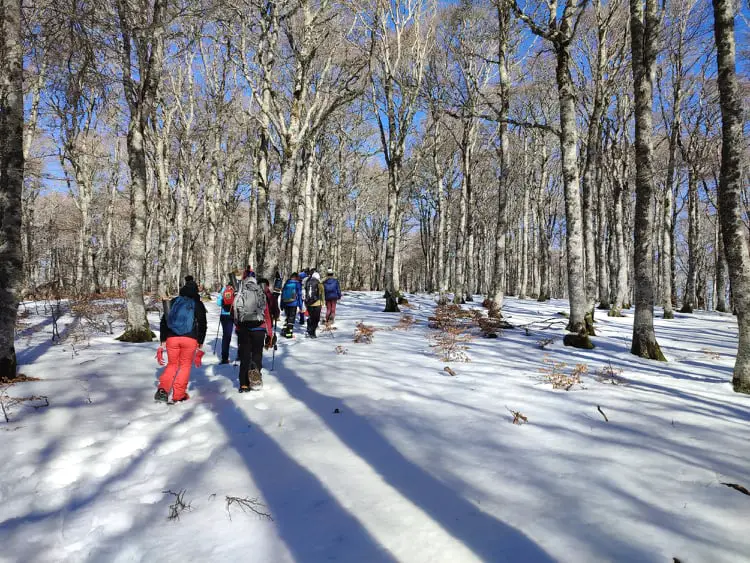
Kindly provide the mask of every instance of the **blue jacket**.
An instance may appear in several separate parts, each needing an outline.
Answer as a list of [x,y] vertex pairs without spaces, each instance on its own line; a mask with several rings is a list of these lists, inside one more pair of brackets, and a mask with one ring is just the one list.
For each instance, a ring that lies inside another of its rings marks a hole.
[[[283,307],[294,306],[301,309],[303,306],[303,295],[302,284],[299,280],[288,279],[284,285],[284,287],[289,284],[296,284],[296,300],[290,303],[286,303],[282,302],[281,305]],[[282,290],[282,296],[283,294],[283,288]]]
[[339,300],[341,297],[341,292],[339,282],[335,277],[330,276],[325,279],[323,283],[325,291],[325,300],[329,301],[334,300]]
[[216,302],[219,307],[221,311],[221,316],[226,316],[231,315],[231,310],[229,311],[225,311],[223,307],[223,294],[226,289],[229,286],[223,286],[221,290],[218,295]]

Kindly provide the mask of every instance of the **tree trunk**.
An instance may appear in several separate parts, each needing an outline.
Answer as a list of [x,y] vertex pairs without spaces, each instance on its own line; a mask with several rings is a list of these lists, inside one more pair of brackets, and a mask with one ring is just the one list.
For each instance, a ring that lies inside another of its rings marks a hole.
[[683,305],[680,313],[692,313],[696,305],[696,292],[698,241],[698,225],[699,221],[698,200],[698,179],[694,170],[692,168],[688,173],[688,268],[685,292],[683,298]]
[[599,256],[598,267],[599,267],[598,276],[599,309],[608,310],[610,307],[610,296],[608,264],[608,251],[609,240],[612,236],[612,232],[611,225],[608,234],[607,227],[607,193],[605,189],[601,163],[598,167],[598,200],[597,204],[598,224],[598,252]]
[[570,72],[571,57],[568,43],[555,45],[557,62],[556,69],[559,102],[562,169],[565,196],[566,244],[570,314],[567,330],[581,336],[580,346],[589,348],[594,347],[586,337],[592,328],[586,326],[586,315],[589,310],[585,284],[584,267],[584,247],[581,203],[577,156],[578,131],[577,130],[575,104],[575,89]]
[[496,12],[498,23],[498,76],[500,99],[500,109],[498,117],[498,145],[497,150],[500,172],[497,182],[497,209],[495,229],[495,240],[494,269],[488,298],[494,302],[498,311],[502,310],[505,289],[506,261],[505,262],[507,222],[506,212],[508,179],[510,163],[509,146],[507,123],[510,105],[510,78],[508,57],[509,43],[509,36],[511,32],[511,2],[498,2],[496,6]]
[[[144,136],[148,119],[156,97],[163,64],[164,46],[162,22],[164,7],[160,0],[155,1],[150,13],[129,13],[131,7],[121,3],[117,4],[121,38],[122,78],[130,113],[127,138],[128,162],[131,176],[130,197],[130,240],[126,276],[127,320],[125,333],[118,338],[127,342],[142,342],[151,341],[153,337],[147,318],[143,293],[146,259],[147,182],[148,178]],[[132,75],[133,48],[134,44],[138,62],[137,79]],[[145,20],[149,24],[143,28],[140,23]]]
[[635,312],[631,353],[644,358],[666,361],[655,338],[653,322],[654,293],[653,282],[653,201],[654,187],[653,164],[652,115],[653,96],[652,83],[657,51],[656,43],[659,26],[656,0],[645,0],[645,14],[642,0],[630,0],[632,65],[634,83],[635,115],[636,195],[636,203],[634,221],[635,239],[634,246]]
[[728,312],[726,299],[727,289],[727,276],[726,271],[727,263],[723,240],[721,225],[720,219],[717,223],[717,233],[716,256],[715,260],[716,264],[716,270],[715,307],[718,312]]
[[747,230],[743,221],[741,162],[743,147],[742,97],[740,91],[735,68],[734,3],[730,0],[713,0],[714,16],[714,27],[717,50],[718,84],[722,121],[722,140],[721,169],[718,196],[724,246],[726,253],[731,284],[733,308],[737,312],[739,335],[738,349],[733,377],[733,387],[736,392],[750,394],[750,252],[748,248]]
[[21,16],[21,0],[0,0],[0,52],[4,55],[0,60],[0,381],[15,378],[17,370],[17,363],[14,341],[19,292],[23,277],[23,254],[21,240],[21,226],[22,192],[24,172],[24,108],[22,83],[23,69],[23,44]]

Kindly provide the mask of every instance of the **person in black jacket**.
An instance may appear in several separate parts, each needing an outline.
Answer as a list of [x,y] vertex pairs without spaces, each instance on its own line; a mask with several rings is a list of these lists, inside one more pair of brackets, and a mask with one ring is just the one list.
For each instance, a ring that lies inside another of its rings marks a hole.
[[173,402],[188,400],[189,396],[186,392],[189,381],[191,366],[195,361],[196,367],[200,367],[203,354],[202,348],[207,330],[206,309],[200,298],[198,287],[191,276],[187,276],[185,285],[181,288],[179,297],[173,299],[161,319],[160,332],[160,345],[156,355],[160,365],[164,365],[163,353],[166,345],[168,361],[159,381],[159,387],[155,396],[156,401],[168,401],[170,391],[173,392]]

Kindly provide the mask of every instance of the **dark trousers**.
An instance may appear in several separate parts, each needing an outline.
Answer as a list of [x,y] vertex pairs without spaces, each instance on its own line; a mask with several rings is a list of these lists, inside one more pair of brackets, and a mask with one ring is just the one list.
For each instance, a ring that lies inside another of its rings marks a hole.
[[293,329],[295,322],[296,318],[296,314],[297,308],[295,304],[290,306],[284,306],[285,316],[285,335],[289,336],[293,333]]
[[221,356],[221,362],[227,362],[229,358],[229,351],[233,332],[234,324],[232,315],[221,315],[220,320],[223,333],[222,339]]
[[266,333],[265,330],[250,330],[246,327],[240,326],[238,329],[238,334],[240,361],[240,371],[239,378],[240,386],[248,386],[250,385],[248,372],[252,369],[256,369],[260,371],[262,367],[262,359]]
[[315,336],[320,320],[322,306],[309,306],[308,309],[309,316],[308,319],[307,330],[309,334]]

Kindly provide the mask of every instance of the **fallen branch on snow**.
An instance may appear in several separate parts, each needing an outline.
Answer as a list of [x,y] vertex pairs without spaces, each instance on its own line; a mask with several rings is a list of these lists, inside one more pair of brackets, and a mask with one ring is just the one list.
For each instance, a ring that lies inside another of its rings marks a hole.
[[722,482],[721,484],[734,489],[746,495],[750,496],[750,491],[746,488],[738,484]]
[[597,410],[601,413],[604,418],[606,422],[608,422],[608,418],[604,412],[598,404],[597,406]]

